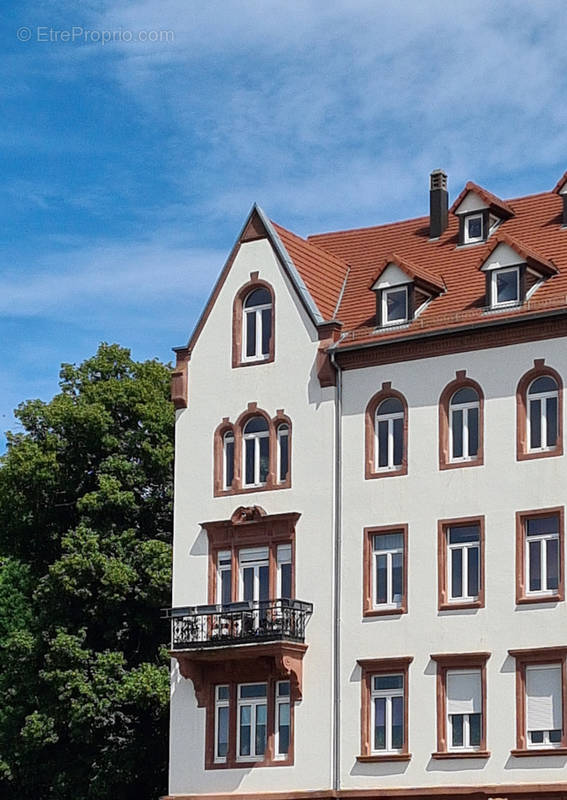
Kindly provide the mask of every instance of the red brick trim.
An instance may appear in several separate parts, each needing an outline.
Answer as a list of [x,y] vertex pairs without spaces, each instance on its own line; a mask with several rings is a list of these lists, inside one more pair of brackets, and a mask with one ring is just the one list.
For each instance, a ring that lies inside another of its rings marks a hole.
[[[565,582],[564,571],[565,567],[564,548],[564,506],[540,509],[516,512],[516,604],[527,604],[553,602],[562,602],[565,598]],[[527,520],[539,517],[546,517],[556,515],[559,522],[559,572],[560,576],[558,592],[554,594],[528,595],[526,588],[526,546],[525,525]]]
[[[271,285],[258,277],[259,272],[251,272],[250,281],[245,284],[238,290],[233,303],[232,350],[232,368],[244,367],[270,363],[274,361],[275,357],[275,294]],[[268,290],[271,296],[272,307],[271,311],[272,317],[271,334],[268,357],[264,359],[259,359],[252,361],[243,360],[242,346],[243,322],[243,307],[245,299],[250,292],[259,288],[264,288]]]
[[186,348],[178,348],[176,352],[176,364],[171,374],[171,399],[176,410],[182,409],[188,407],[188,366],[190,358],[190,351]]
[[[363,540],[363,617],[370,617],[405,614],[408,609],[408,593],[407,589],[408,583],[408,524],[372,527],[364,527]],[[374,534],[387,533],[397,533],[402,532],[404,538],[403,567],[403,593],[401,606],[397,608],[378,609],[373,607],[373,600],[372,596],[373,582],[372,576],[373,570],[373,557],[372,538]]]
[[[466,376],[466,370],[456,371],[456,378],[447,385],[440,396],[439,405],[439,470],[481,466],[484,462],[484,395],[480,386],[477,382]],[[449,448],[450,400],[457,391],[466,387],[472,388],[479,396],[479,437],[477,458],[468,461],[451,462]]]
[[[491,755],[486,746],[487,699],[486,664],[491,654],[487,652],[456,654],[431,654],[431,659],[437,663],[437,751],[431,754],[433,758],[487,758]],[[447,672],[456,669],[470,669],[480,669],[481,677],[482,705],[482,719],[481,742],[478,750],[461,752],[449,750],[447,736]]]
[[[409,760],[411,756],[409,750],[409,666],[413,660],[413,656],[383,659],[358,659],[357,662],[361,669],[361,752],[357,760],[390,761]],[[373,675],[390,673],[396,672],[404,674],[404,744],[400,754],[373,754],[371,747],[371,683]]]
[[[469,517],[438,520],[438,611],[472,608],[483,608],[485,603],[485,570],[484,566],[485,558],[485,519],[483,515]],[[449,528],[475,524],[479,524],[480,538],[480,576],[479,595],[477,600],[473,602],[448,602],[448,561],[447,556],[448,546],[447,537]]]
[[[535,359],[533,368],[526,373],[519,381],[516,392],[517,418],[517,461],[559,456],[563,455],[563,384],[560,374],[552,368],[545,365],[545,359]],[[558,388],[558,433],[556,447],[551,450],[539,452],[529,452],[527,438],[527,391],[533,380],[543,376],[550,376],[556,381]]]
[[[538,757],[542,755],[562,755],[567,754],[567,646],[552,647],[546,648],[522,649],[508,650],[509,654],[516,659],[516,748],[510,752],[517,757],[527,756]],[[554,664],[555,662],[561,664],[562,670],[562,693],[563,733],[560,748],[528,748],[526,734],[526,667],[536,664]]]
[[[365,415],[365,479],[381,478],[406,475],[408,471],[408,406],[405,396],[401,393],[391,388],[391,382],[384,382],[380,391],[371,398],[366,408]],[[402,464],[397,470],[376,470],[375,434],[376,414],[377,409],[382,402],[389,398],[396,398],[402,403],[404,412],[403,429],[403,447]]]

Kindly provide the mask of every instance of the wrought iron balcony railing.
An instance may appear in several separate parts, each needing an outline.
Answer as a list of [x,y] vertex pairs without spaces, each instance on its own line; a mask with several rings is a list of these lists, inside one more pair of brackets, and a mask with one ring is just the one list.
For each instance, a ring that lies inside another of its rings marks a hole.
[[285,640],[297,642],[304,642],[306,625],[313,611],[313,604],[293,599],[277,599],[269,601],[246,601],[220,605],[206,605],[168,609],[164,616],[171,619],[172,629],[172,650],[182,650],[222,646],[235,644],[260,643]]

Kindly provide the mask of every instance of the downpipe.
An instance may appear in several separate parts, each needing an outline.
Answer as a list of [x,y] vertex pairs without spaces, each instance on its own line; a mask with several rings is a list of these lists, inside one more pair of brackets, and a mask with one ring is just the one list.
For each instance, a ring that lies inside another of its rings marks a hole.
[[333,708],[332,731],[332,757],[333,761],[332,778],[333,793],[340,791],[341,783],[341,743],[340,739],[341,725],[341,626],[340,622],[341,604],[341,562],[342,540],[342,369],[336,362],[335,351],[331,349],[330,356],[331,363],[336,372],[335,433],[334,448],[335,452],[334,467],[334,546],[333,557],[334,561],[333,636]]

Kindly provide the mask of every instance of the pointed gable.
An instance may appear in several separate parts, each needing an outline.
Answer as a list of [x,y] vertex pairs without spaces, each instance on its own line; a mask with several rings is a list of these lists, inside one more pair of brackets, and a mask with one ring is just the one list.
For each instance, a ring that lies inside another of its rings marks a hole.
[[510,205],[482,187],[469,180],[449,210],[454,214],[470,213],[488,208],[494,214],[502,219],[507,219],[514,216],[514,211]]
[[429,271],[392,252],[384,258],[375,277],[372,282],[370,288],[374,290],[383,288],[387,285],[397,285],[391,281],[396,280],[398,286],[402,283],[413,282],[419,287],[433,294],[443,291],[444,285],[441,279]]
[[525,263],[535,271],[544,276],[548,277],[557,273],[557,269],[551,261],[545,258],[532,249],[527,247],[518,240],[502,232],[491,239],[490,246],[480,259],[479,268],[482,271]]

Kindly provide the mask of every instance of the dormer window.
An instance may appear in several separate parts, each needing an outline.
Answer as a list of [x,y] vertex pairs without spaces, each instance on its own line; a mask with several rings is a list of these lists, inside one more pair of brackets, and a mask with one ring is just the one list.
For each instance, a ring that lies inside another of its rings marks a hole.
[[451,212],[457,215],[459,219],[459,232],[458,245],[463,246],[482,243],[486,241],[500,224],[514,215],[513,209],[505,202],[476,184],[468,182],[463,190],[457,198],[451,208]]
[[408,286],[402,286],[382,290],[382,325],[388,325],[399,324],[408,321]]
[[485,237],[484,232],[484,214],[481,213],[464,216],[464,244],[469,244],[484,241]]
[[493,270],[491,276],[491,307],[497,307],[515,305],[521,303],[521,292],[520,269],[519,265],[506,268]]

